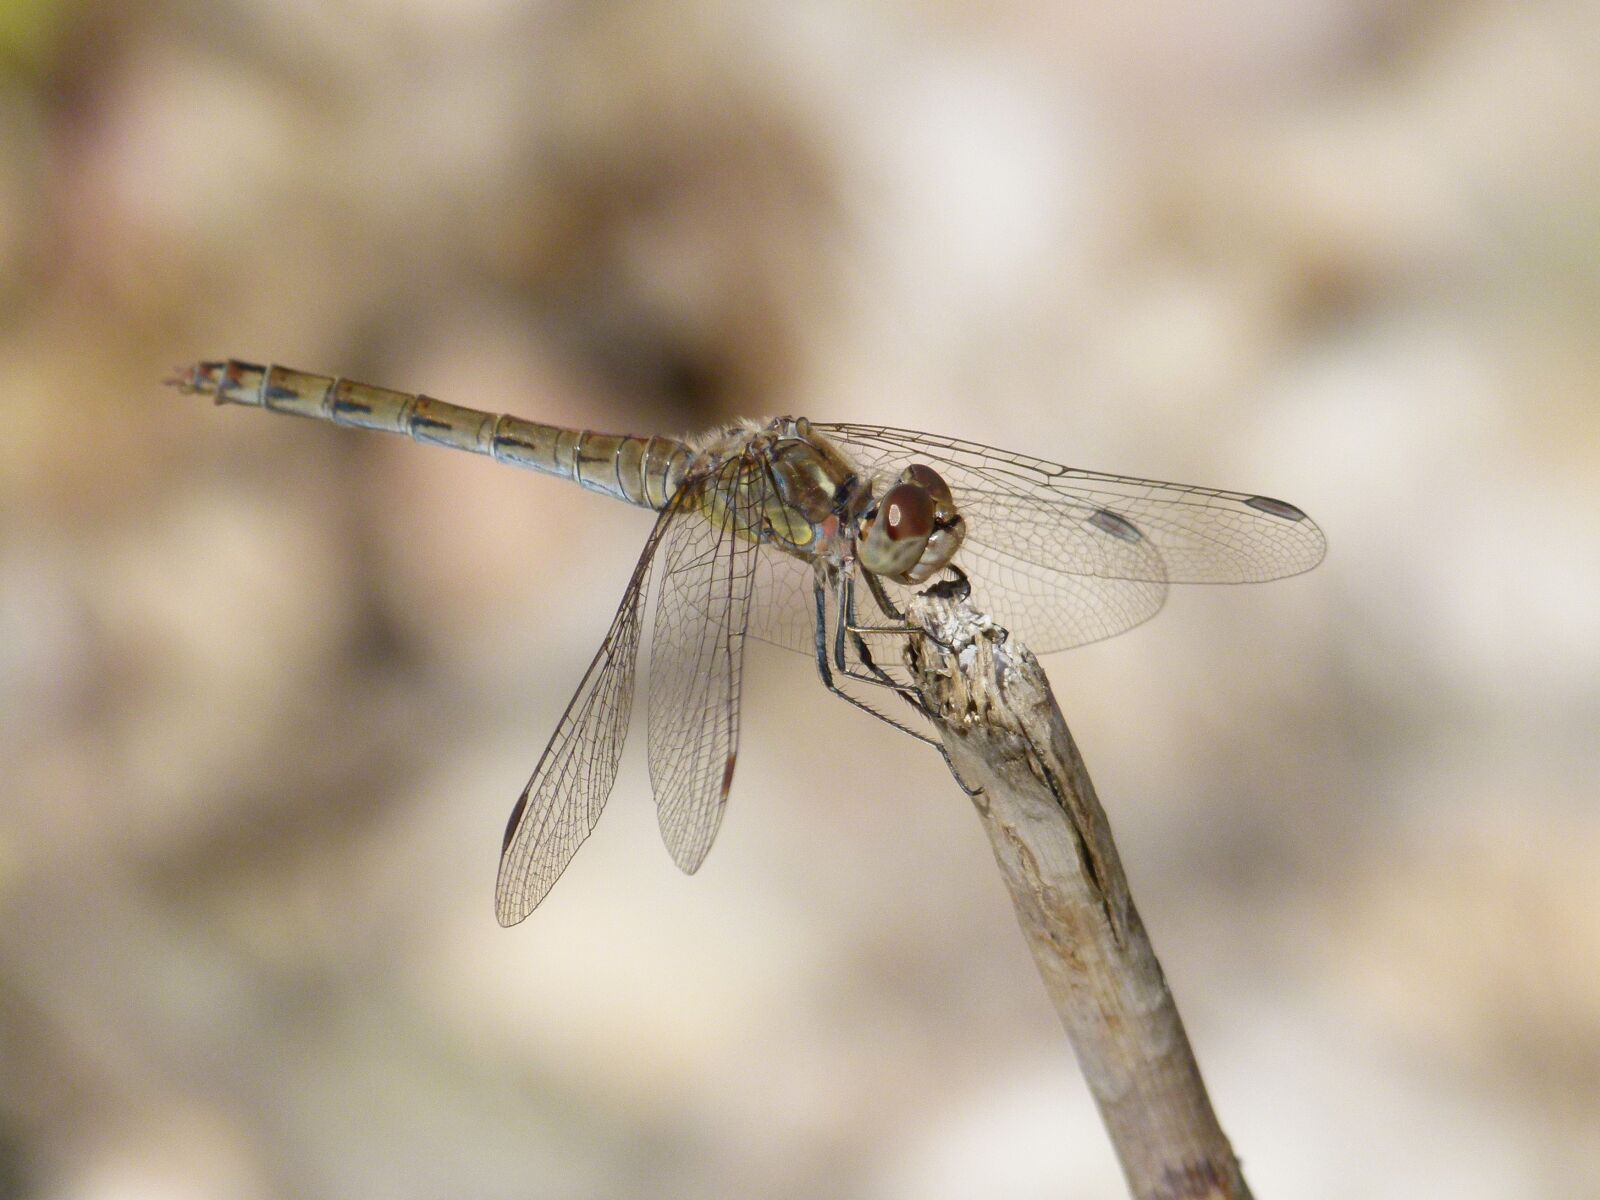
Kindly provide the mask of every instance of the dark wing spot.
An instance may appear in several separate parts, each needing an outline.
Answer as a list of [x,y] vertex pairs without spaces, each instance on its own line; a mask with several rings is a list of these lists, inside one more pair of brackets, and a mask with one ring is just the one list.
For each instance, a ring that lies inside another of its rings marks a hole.
[[1098,509],[1089,520],[1089,524],[1112,536],[1129,543],[1136,543],[1143,540],[1143,536],[1137,527],[1121,515],[1106,509]]
[[1253,496],[1244,501],[1247,506],[1276,517],[1292,521],[1302,521],[1306,519],[1306,513],[1287,502],[1263,496]]
[[510,815],[504,835],[502,847],[502,855],[504,855],[519,824],[527,803],[528,797],[526,791],[518,800]]

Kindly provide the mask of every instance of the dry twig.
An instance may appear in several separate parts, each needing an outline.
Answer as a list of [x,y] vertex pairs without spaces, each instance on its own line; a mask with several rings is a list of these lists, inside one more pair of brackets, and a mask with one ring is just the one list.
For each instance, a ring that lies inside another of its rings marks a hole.
[[1133,1196],[1142,1200],[1248,1200],[1250,1193],[1211,1105],[1174,1001],[1131,898],[1104,812],[1044,675],[1034,656],[967,603],[963,588],[937,587],[913,599],[907,617],[934,638],[910,638],[913,675],[955,769],[974,798],[1030,947],[1110,1134]]

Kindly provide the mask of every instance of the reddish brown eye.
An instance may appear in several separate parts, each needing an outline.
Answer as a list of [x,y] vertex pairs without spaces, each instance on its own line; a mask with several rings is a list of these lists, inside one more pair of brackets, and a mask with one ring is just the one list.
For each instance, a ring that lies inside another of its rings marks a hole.
[[934,502],[927,489],[919,484],[908,482],[895,485],[882,497],[879,510],[885,531],[892,540],[914,537],[926,538],[933,528]]
[[936,506],[949,505],[953,502],[953,496],[947,483],[934,469],[924,464],[916,463],[907,468],[901,477],[906,481],[917,485],[926,490],[933,500]]

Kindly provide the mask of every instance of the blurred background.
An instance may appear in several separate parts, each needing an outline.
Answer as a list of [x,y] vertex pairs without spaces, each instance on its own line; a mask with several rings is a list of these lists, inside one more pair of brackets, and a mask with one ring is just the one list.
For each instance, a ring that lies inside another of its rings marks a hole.
[[698,877],[681,877],[659,844],[637,726],[607,816],[534,919],[505,932],[491,896],[504,820],[604,630],[650,524],[647,514],[483,460],[178,396],[159,381],[200,356],[274,361],[556,422],[669,434],[778,411],[930,429],[1089,467],[1285,496],[1323,524],[1332,550],[1317,572],[1263,588],[1177,589],[1157,622],[1045,662],[1094,776],[1222,1118],[1261,1197],[1600,1197],[1600,22],[1594,4],[1230,0],[1204,5],[635,3],[6,0],[0,22],[0,1197],[1119,1197],[1121,1178],[967,803],[933,753],[828,697],[799,656],[753,647],[739,775],[718,844]]

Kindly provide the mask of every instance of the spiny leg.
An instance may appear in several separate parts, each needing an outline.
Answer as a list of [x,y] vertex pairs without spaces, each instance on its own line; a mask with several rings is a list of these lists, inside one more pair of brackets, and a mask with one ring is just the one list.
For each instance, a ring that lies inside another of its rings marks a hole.
[[[894,681],[875,661],[861,633],[876,632],[896,634],[930,641],[949,651],[948,646],[926,630],[910,625],[884,592],[877,577],[867,572],[868,585],[881,609],[901,620],[899,625],[873,628],[857,625],[855,616],[853,580],[847,574],[841,581],[842,612],[836,647],[840,668],[852,677],[894,688],[918,714],[929,719],[933,717],[917,689]],[[972,788],[966,783],[943,742],[931,737],[922,737],[937,750],[958,785],[970,799],[982,794],[982,788]],[[843,656],[843,632],[848,627],[852,633],[857,654],[865,666],[874,674],[870,677],[847,671]],[[965,573],[953,565],[949,567],[955,577],[949,584],[965,597],[970,587]]]
[[[824,684],[830,691],[888,724],[930,745],[937,750],[957,784],[970,799],[982,794],[982,789],[969,787],[942,741],[904,725],[846,692],[834,680],[829,666],[827,650],[827,593],[820,578],[815,582],[816,613],[815,640],[817,665]],[[846,604],[836,628],[835,647],[840,671],[848,677],[891,687],[921,716],[931,719],[931,715],[916,689],[895,682],[876,664],[866,643],[859,635],[855,635],[855,647],[863,663],[876,675],[864,676],[849,670],[844,655],[844,630],[854,602],[847,575],[842,582],[840,599]],[[927,636],[924,632],[908,625],[888,628],[886,632]]]
[[[931,720],[933,716],[917,689],[895,683],[876,665],[865,642],[857,637],[856,648],[864,663],[872,670],[883,676],[881,682],[891,687],[917,712],[924,717]],[[970,798],[977,798],[984,789],[971,787],[966,783],[942,740],[909,732],[932,745],[939,753],[950,773],[964,793]],[[913,634],[922,632],[912,627],[898,632]],[[891,724],[897,724],[880,714],[874,713]],[[851,678],[864,678],[853,674]]]
[[[905,624],[879,627],[861,626],[856,619],[853,579],[848,567],[838,577],[838,593],[836,603],[840,616],[835,629],[834,646],[834,664],[840,673],[857,681],[890,688],[909,698],[916,694],[914,688],[896,681],[877,665],[862,635],[871,632],[878,632],[904,635],[915,631]],[[854,668],[846,656],[846,637],[847,633],[865,671]]]
[[[887,594],[879,577],[869,572],[863,572],[869,590],[878,606],[895,623],[884,626],[863,626],[855,619],[853,580],[851,580],[848,594],[849,628],[853,633],[915,634],[949,651],[950,647],[929,630],[912,625]],[[937,590],[964,599],[970,594],[970,583],[965,572],[952,563],[945,568],[951,574],[951,578],[937,582],[928,589],[930,593]]]
[[[948,758],[941,743],[928,735],[899,722],[843,689],[835,679],[830,664],[827,609],[827,592],[820,578],[814,588],[816,607],[815,634],[815,658],[822,681],[829,691],[887,724],[935,747]],[[851,678],[860,678],[852,672],[843,672]],[[913,701],[913,705],[919,713],[923,710]],[[874,678],[872,682],[883,682]]]
[[[842,614],[841,622],[836,632],[835,663],[840,672],[861,681],[891,688],[908,697],[916,694],[916,688],[897,681],[876,664],[863,636],[867,634],[882,634],[927,640],[947,651],[952,649],[930,631],[910,624],[894,605],[882,588],[881,581],[870,573],[865,573],[869,589],[882,610],[894,614],[897,623],[886,625],[862,625],[856,614],[856,602],[853,576],[847,574],[840,577],[838,605]],[[844,653],[845,632],[850,634],[858,657],[871,674],[864,674],[851,668]],[[964,591],[968,587],[965,574],[952,566],[958,577],[953,584]]]

